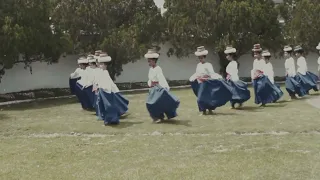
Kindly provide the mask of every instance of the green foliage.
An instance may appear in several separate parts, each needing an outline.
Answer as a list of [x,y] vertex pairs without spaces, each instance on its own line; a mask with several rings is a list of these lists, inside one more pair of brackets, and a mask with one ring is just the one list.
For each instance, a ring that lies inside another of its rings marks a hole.
[[227,64],[223,51],[226,45],[232,45],[238,49],[238,54],[241,55],[250,51],[254,43],[260,43],[265,48],[272,50],[277,50],[283,43],[283,39],[281,33],[281,27],[278,21],[278,12],[272,0],[231,0],[225,1],[207,0],[203,1],[183,0],[166,0],[165,7],[167,11],[165,14],[165,19],[167,23],[168,35],[168,40],[172,43],[174,48],[170,53],[180,56],[186,55],[193,51],[197,46],[202,45],[213,47],[212,51],[218,52],[223,70]]
[[68,39],[60,30],[56,28],[53,34],[51,27],[52,24],[49,19],[51,11],[51,4],[50,0],[34,0],[30,1],[10,0],[2,0],[0,4],[0,75],[3,75],[6,69],[12,68],[15,63],[25,63],[26,67],[29,67],[32,72],[31,63],[37,61],[45,61],[49,63],[56,62],[62,53],[67,49]]
[[164,6],[167,10],[164,14],[164,18],[166,22],[166,40],[172,44],[174,48],[169,51],[168,55],[177,55],[178,57],[185,56],[194,51],[197,46],[201,45],[212,46],[216,38],[215,33],[217,22],[217,7],[216,0],[204,0],[200,1],[188,0],[166,0]]
[[161,41],[162,33],[162,18],[159,10],[155,5],[153,0],[146,0],[142,1],[138,0],[94,0],[90,1],[84,0],[62,0],[57,2],[53,18],[56,22],[58,27],[68,32],[71,36],[75,53],[92,53],[96,50],[101,49],[109,54],[113,60],[110,69],[110,75],[114,78],[122,72],[122,65],[140,58],[146,52],[147,48],[153,44]]
[[279,6],[278,8],[281,15],[285,19],[284,35],[286,39],[287,43],[294,45],[303,45],[304,48],[308,50],[314,51],[316,47],[320,40],[320,20],[319,16],[320,8],[320,0],[284,0],[284,3]]
[[[283,4],[277,5],[271,0],[165,0],[164,6],[167,10],[162,17],[153,0],[36,0],[23,1],[19,0],[1,0],[0,5],[0,77],[4,74],[5,69],[12,68],[14,64],[23,62],[31,71],[31,63],[35,61],[45,61],[49,63],[57,62],[62,53],[77,53],[81,54],[92,53],[96,50],[101,49],[109,54],[113,59],[110,69],[110,73],[113,78],[122,72],[122,65],[134,61],[142,56],[150,46],[157,45],[161,42],[170,42],[174,47],[168,51],[168,55],[175,55],[179,57],[187,56],[195,50],[197,46],[203,45],[219,55],[222,74],[227,63],[223,51],[226,45],[233,45],[238,51],[238,56],[250,52],[253,44],[260,43],[264,49],[268,49],[275,52],[282,48],[286,44],[301,44],[307,49],[314,50],[320,38],[320,19],[318,15],[320,11],[320,0],[284,0]],[[282,26],[278,21],[279,14],[283,17],[286,23]]]

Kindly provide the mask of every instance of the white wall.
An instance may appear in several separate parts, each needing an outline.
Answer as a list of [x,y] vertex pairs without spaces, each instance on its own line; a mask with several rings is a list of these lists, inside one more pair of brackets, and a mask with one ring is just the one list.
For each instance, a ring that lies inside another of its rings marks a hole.
[[[21,91],[45,88],[68,88],[68,78],[71,72],[73,72],[77,66],[77,56],[68,56],[65,58],[61,58],[57,64],[48,65],[44,63],[37,62],[32,64],[33,74],[30,74],[29,70],[24,69],[24,64],[18,64],[11,69],[7,70],[0,83],[0,93],[18,92]],[[187,80],[195,71],[196,65],[198,62],[196,57],[192,54],[188,57],[180,59],[173,56],[169,57],[165,56],[169,46],[166,45],[161,48],[161,56],[159,62],[167,79],[172,80]],[[117,78],[116,82],[138,82],[147,81],[148,70],[149,70],[148,64],[145,59],[140,59],[134,63],[130,63],[123,66],[123,73]],[[252,63],[253,59],[250,54],[239,57],[240,66],[239,73],[240,77],[250,77],[250,72],[252,68]],[[274,59],[272,62],[276,76],[284,76],[284,59]],[[317,54],[309,54],[307,59],[309,70],[315,73],[317,72]],[[219,58],[211,53],[207,56],[208,61],[212,63],[216,72],[219,72]]]

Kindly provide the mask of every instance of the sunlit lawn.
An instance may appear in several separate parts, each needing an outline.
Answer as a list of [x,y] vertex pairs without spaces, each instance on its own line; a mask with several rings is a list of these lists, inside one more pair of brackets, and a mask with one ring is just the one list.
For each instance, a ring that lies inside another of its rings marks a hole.
[[[0,179],[8,180],[15,179],[28,179],[33,180],[42,179],[84,180],[111,179],[195,179],[199,180],[208,179],[240,179],[265,180],[285,179],[316,180],[320,179],[320,110],[306,103],[305,99],[288,102],[284,101],[289,97],[284,97],[282,101],[265,108],[260,108],[253,104],[253,97],[245,106],[243,110],[230,110],[229,104],[217,110],[215,115],[209,116],[198,116],[196,100],[191,90],[173,91],[181,100],[178,118],[161,124],[153,124],[146,110],[145,105],[146,94],[128,95],[130,102],[130,117],[122,120],[120,126],[104,127],[102,121],[97,121],[93,113],[82,111],[75,99],[50,100],[46,101],[20,104],[9,107],[1,107],[0,116]],[[307,98],[318,98],[315,94]]]

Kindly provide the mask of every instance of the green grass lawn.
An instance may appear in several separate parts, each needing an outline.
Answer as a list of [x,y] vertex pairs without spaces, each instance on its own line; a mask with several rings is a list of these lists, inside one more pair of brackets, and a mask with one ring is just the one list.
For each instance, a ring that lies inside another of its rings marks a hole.
[[[130,116],[122,120],[120,126],[104,127],[102,121],[97,121],[93,113],[82,111],[75,99],[50,100],[39,102],[25,103],[8,107],[0,107],[0,179],[7,180],[16,179],[23,180],[27,179],[34,180],[77,180],[82,179],[86,180],[109,179],[115,180],[122,179],[138,180],[160,179],[169,180],[184,179],[211,180],[215,179],[238,180],[273,180],[278,179],[293,180],[297,179],[302,180],[320,179],[320,110],[310,105],[303,99],[286,103],[287,95],[283,101],[261,109],[253,103],[253,97],[245,106],[243,110],[230,110],[229,104],[216,110],[216,115],[200,116],[197,110],[196,100],[191,89],[172,91],[180,98],[181,104],[178,111],[179,115],[175,120],[167,121],[162,124],[153,124],[145,107],[146,94],[128,95],[130,102]],[[314,94],[307,98],[319,98]]]

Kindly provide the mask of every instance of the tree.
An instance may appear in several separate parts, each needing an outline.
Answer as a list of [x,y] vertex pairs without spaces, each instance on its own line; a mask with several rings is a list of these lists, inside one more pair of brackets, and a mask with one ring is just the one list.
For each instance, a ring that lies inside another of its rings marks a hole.
[[239,56],[250,51],[254,43],[260,43],[265,48],[272,50],[278,49],[283,43],[283,39],[281,33],[281,27],[278,21],[278,12],[272,0],[227,0],[223,1],[209,0],[204,1],[182,0],[166,0],[165,5],[167,9],[165,16],[168,34],[168,40],[172,43],[174,47],[169,54],[175,54],[179,56],[184,56],[195,50],[196,46],[203,45],[210,47],[214,47],[214,52],[218,53],[220,59],[221,71],[220,73],[224,73],[227,63],[223,51],[226,45],[232,45],[238,49]]
[[70,34],[74,47],[74,53],[92,53],[96,50],[101,49],[109,54],[113,60],[109,70],[110,74],[113,79],[121,73],[123,64],[134,61],[142,56],[150,46],[161,41],[162,33],[162,19],[160,11],[155,5],[153,0],[146,0],[142,1],[138,0],[68,0],[59,0],[55,9],[53,18],[56,25]]
[[16,63],[24,63],[26,68],[29,67],[32,74],[31,63],[37,61],[44,61],[50,63],[57,62],[62,53],[67,49],[68,39],[59,29],[52,30],[52,25],[50,21],[51,5],[50,0],[34,0],[30,1],[8,0],[1,0],[0,5],[0,80],[6,69],[12,68]]
[[226,45],[230,44],[237,48],[237,54],[240,56],[251,51],[253,44],[260,43],[264,49],[268,49],[274,52],[278,52],[284,44],[284,38],[283,40],[281,25],[278,20],[279,15],[276,6],[272,0],[238,0],[234,1],[224,1],[219,5],[218,19],[219,19],[216,31],[216,36],[218,37],[215,43],[217,44],[217,50],[220,58],[220,62],[224,71],[228,63],[223,52]]
[[320,8],[320,0],[284,0],[284,2],[278,7],[279,11],[285,22],[284,31],[284,35],[287,43],[294,45],[302,45],[307,50],[315,51],[315,46],[319,43],[320,39],[320,20],[319,16]]
[[189,0],[165,0],[164,6],[167,10],[164,14],[164,19],[166,23],[166,40],[172,44],[173,48],[169,50],[168,55],[175,55],[179,57],[187,56],[188,55],[195,50],[196,47],[200,45],[211,46],[213,45],[213,41],[216,39],[215,34],[217,16],[217,12],[218,6],[215,0],[205,0],[201,1]]

